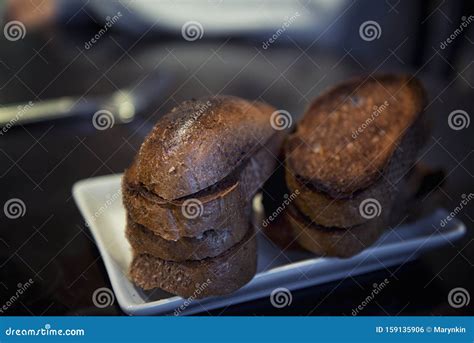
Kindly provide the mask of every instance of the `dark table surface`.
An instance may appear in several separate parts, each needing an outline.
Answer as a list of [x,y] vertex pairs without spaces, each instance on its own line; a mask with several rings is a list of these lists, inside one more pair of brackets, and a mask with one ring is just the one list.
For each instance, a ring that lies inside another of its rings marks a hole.
[[[298,117],[310,101],[325,88],[354,75],[371,73],[377,66],[346,53],[313,48],[303,54],[300,46],[292,44],[265,50],[253,42],[232,39],[190,43],[182,40],[167,40],[156,42],[148,36],[128,41],[110,34],[89,50],[84,50],[84,39],[72,33],[53,30],[29,35],[24,40],[16,42],[0,40],[0,104],[28,101],[36,102],[64,95],[90,96],[96,94],[106,94],[128,85],[146,83],[150,75],[157,76],[161,84],[149,82],[153,96],[129,124],[118,124],[104,131],[95,130],[90,115],[13,127],[0,137],[0,206],[12,198],[19,198],[25,203],[26,214],[18,219],[10,219],[0,212],[0,304],[5,303],[21,283],[34,279],[33,287],[3,313],[11,315],[122,315],[118,304],[99,310],[92,304],[92,293],[98,288],[111,286],[97,248],[72,198],[71,188],[76,181],[95,176],[121,172],[128,166],[146,134],[159,117],[182,100],[220,93],[264,100],[288,111]],[[268,298],[211,311],[210,315],[351,315],[351,311],[366,298],[374,283],[391,277],[391,284],[362,311],[361,315],[473,315],[472,305],[456,309],[448,305],[447,296],[452,287],[463,287],[474,295],[474,247],[472,230],[474,214],[474,206],[471,202],[458,216],[468,227],[468,234],[460,240],[425,254],[415,261],[376,272],[294,292],[292,305],[281,309],[273,308]],[[472,93],[459,92],[458,79],[442,79],[434,77],[424,68],[409,70],[397,60],[396,56],[390,56],[376,71],[404,70],[415,73],[424,82],[430,97],[426,110],[435,123],[422,161],[435,168],[443,168],[447,179],[435,190],[443,206],[451,210],[461,202],[461,195],[474,192],[472,127],[459,131],[451,130],[447,123],[448,114],[455,109],[463,109],[474,115]]]

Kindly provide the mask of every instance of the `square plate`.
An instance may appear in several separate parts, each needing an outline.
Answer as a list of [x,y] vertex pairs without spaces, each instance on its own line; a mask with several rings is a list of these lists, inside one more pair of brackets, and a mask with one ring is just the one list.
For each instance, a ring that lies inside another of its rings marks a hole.
[[[349,259],[343,259],[327,257],[318,257],[308,252],[287,252],[282,256],[281,251],[258,233],[258,261],[257,274],[248,284],[230,295],[189,301],[158,289],[145,293],[128,279],[128,268],[131,261],[131,248],[125,237],[125,210],[122,204],[121,189],[121,174],[91,178],[79,181],[73,187],[74,198],[86,222],[89,226],[105,264],[115,295],[122,310],[131,315],[171,314],[183,305],[184,309],[179,314],[191,314],[269,296],[274,289],[282,287],[293,290],[365,273],[407,262],[414,259],[423,252],[451,242],[463,236],[466,230],[464,224],[455,218],[444,227],[440,226],[441,219],[446,218],[448,212],[441,209],[431,215],[416,222],[388,231],[373,245],[359,254]],[[254,199],[253,206],[257,217],[263,218],[263,211],[259,194]]]

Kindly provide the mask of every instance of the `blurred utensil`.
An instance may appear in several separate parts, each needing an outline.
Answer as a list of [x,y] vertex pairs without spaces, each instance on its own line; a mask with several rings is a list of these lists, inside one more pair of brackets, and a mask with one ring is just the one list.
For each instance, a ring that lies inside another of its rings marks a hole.
[[91,115],[101,110],[110,112],[113,116],[116,123],[127,123],[133,120],[137,112],[142,111],[164,91],[169,79],[165,74],[160,72],[155,75],[151,75],[148,79],[137,85],[132,89],[126,89],[118,90],[109,95],[79,97],[69,96],[43,100],[37,102],[31,101],[24,103],[17,103],[0,107],[0,125],[9,128],[13,126],[80,115]]

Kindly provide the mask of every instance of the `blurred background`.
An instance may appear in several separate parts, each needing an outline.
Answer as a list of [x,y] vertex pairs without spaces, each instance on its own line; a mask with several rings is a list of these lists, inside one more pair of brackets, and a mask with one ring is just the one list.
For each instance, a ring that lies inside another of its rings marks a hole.
[[[371,1],[342,0],[280,1],[235,0],[151,1],[8,0],[0,2],[0,203],[3,207],[10,199],[21,199],[24,214],[13,220],[0,211],[0,305],[6,302],[15,290],[30,279],[34,280],[33,287],[1,314],[14,315],[117,315],[122,313],[117,304],[103,309],[95,308],[90,297],[97,288],[110,286],[103,264],[92,238],[72,199],[71,188],[75,181],[90,177],[121,172],[128,166],[144,138],[159,117],[185,99],[220,94],[229,94],[266,101],[290,112],[296,121],[314,97],[337,82],[354,76],[397,71],[412,73],[422,80],[429,94],[426,110],[433,122],[431,137],[423,154],[423,163],[440,173],[432,185],[438,201],[449,210],[459,205],[462,195],[474,192],[473,125],[469,123],[474,111],[474,3],[470,1],[397,0]],[[474,252],[473,235],[471,229],[463,239],[402,266],[338,282],[294,292],[292,306],[277,310],[265,299],[213,311],[211,315],[348,315],[365,297],[373,282],[395,273],[396,281],[365,309],[362,315],[472,315],[472,304],[458,309],[448,306],[447,295],[452,288],[462,286],[472,294]],[[474,204],[470,203],[458,216],[469,227],[473,226]],[[451,128],[447,118],[454,111],[463,111],[463,128]]]

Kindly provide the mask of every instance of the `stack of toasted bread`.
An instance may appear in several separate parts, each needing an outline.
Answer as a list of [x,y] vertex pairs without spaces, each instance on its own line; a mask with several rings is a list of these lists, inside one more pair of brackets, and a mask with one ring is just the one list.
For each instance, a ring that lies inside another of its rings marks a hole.
[[263,103],[252,103],[235,97],[221,96],[205,99],[186,101],[161,118],[143,143],[133,163],[125,173],[122,184],[124,204],[127,211],[127,237],[132,247],[134,255],[130,271],[132,280],[145,290],[157,287],[177,295],[196,298],[230,293],[247,283],[255,274],[257,260],[255,235],[251,222],[251,199],[272,172],[283,137],[281,133],[272,128],[270,118],[275,109]]
[[[122,186],[124,203],[127,213],[127,237],[133,249],[133,258],[130,275],[134,283],[146,290],[157,287],[180,296],[197,298],[231,293],[249,281],[256,272],[257,254],[255,234],[251,221],[251,200],[263,183],[273,174],[274,183],[268,183],[269,187],[286,189],[285,209],[280,216],[290,231],[274,230],[271,235],[279,240],[296,242],[300,246],[319,255],[346,257],[353,256],[375,242],[398,208],[397,198],[426,138],[426,128],[422,112],[426,96],[421,85],[415,78],[404,75],[383,75],[347,81],[319,96],[309,107],[293,133],[285,140],[281,154],[284,131],[276,130],[272,118],[277,111],[271,106],[258,102],[252,103],[232,96],[221,96],[185,102],[160,119],[142,145],[134,161],[125,173]],[[274,174],[276,158],[279,154],[284,156],[285,168]]]
[[373,243],[386,225],[393,207],[397,205],[395,199],[403,184],[404,177],[414,164],[417,154],[425,139],[425,124],[421,115],[425,98],[423,88],[417,80],[405,75],[386,75],[349,81],[341,84],[318,97],[308,108],[293,134],[285,142],[286,182],[290,191],[298,193],[285,216],[291,226],[295,240],[306,249],[321,255],[346,257],[354,255]]

